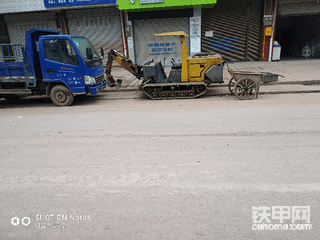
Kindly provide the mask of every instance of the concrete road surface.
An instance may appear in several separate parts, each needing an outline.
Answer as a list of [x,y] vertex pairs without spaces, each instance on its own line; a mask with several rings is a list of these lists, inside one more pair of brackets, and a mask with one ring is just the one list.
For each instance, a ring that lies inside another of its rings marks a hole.
[[146,99],[109,100],[102,94],[85,98],[78,98],[72,107],[56,107],[46,98],[28,98],[12,104],[0,100],[0,239],[60,239],[152,240],[157,239],[201,240],[206,239],[320,239],[320,94],[263,95],[252,101],[239,101],[234,96],[214,97],[207,96],[192,100],[167,100],[153,101]]

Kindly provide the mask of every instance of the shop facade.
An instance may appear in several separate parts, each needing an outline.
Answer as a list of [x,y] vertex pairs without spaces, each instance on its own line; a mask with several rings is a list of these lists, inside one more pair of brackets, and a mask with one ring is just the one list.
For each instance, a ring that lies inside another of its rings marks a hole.
[[[157,37],[153,34],[159,33],[179,31],[183,31],[189,34],[190,28],[189,20],[193,15],[193,10],[167,11],[148,12],[153,14],[141,17],[140,13],[128,13],[128,20],[132,22],[133,29],[134,47],[135,57],[137,64],[142,65],[150,60],[159,61],[167,65],[171,64],[172,59],[177,62],[181,62],[181,56],[182,50],[179,37],[166,36],[164,37]],[[188,54],[190,54],[190,43],[189,38],[187,38]]]
[[282,48],[282,56],[285,58],[298,58],[302,57],[307,58],[320,58],[320,2],[316,0],[302,1],[291,0],[293,1],[278,0],[277,21],[275,35],[275,40],[281,44]]
[[[263,43],[261,49],[261,54],[260,61],[267,61],[285,59],[297,59],[314,57],[315,58],[320,58],[320,3],[318,0],[265,0],[264,7],[264,20]],[[279,58],[275,58],[274,50],[278,50],[275,52],[280,55]]]
[[184,31],[190,36],[187,38],[188,56],[201,52],[215,52],[220,54],[225,61],[272,61],[273,47],[276,40],[281,46],[281,57],[302,57],[302,49],[309,49],[307,57],[320,57],[320,1],[314,0],[209,0],[204,4],[202,0],[187,0],[183,1],[167,0],[117,0],[24,0],[8,0],[0,3],[0,43],[17,43],[24,44],[24,37],[25,31],[34,28],[58,30],[65,34],[81,35],[88,38],[99,51],[102,46],[107,53],[112,48],[122,52],[141,65],[151,60],[158,61],[170,65],[172,61],[181,62],[181,45],[178,37],[154,37],[155,33],[178,31]]
[[142,0],[131,1],[125,0],[118,0],[118,8],[126,13],[126,23],[125,29],[128,45],[128,53],[130,58],[140,65],[142,65],[149,61],[159,61],[168,66],[173,61],[177,63],[181,62],[181,57],[182,49],[179,37],[166,36],[162,37],[153,36],[155,34],[168,32],[183,31],[189,36],[186,40],[188,51],[188,55],[192,55],[201,52],[201,12],[203,7],[214,7],[216,0],[209,0],[204,6],[200,0],[187,1],[183,1],[183,5],[179,5],[181,1],[166,0],[153,1],[151,0],[146,1]]
[[[214,52],[218,53],[227,61],[257,61],[260,57],[261,38],[263,14],[263,8],[264,4],[263,0],[239,0],[207,1],[208,5],[202,3],[203,1],[197,5],[194,0],[189,6],[183,6],[184,9],[174,10],[182,6],[175,6],[167,7],[164,11],[160,4],[165,4],[169,5],[170,1],[158,0],[160,1],[146,1],[138,0],[130,2],[126,0],[118,0],[120,10],[128,12],[128,19],[132,28],[132,33],[128,33],[132,38],[132,43],[129,41],[134,48],[131,52],[131,57],[134,56],[139,64],[145,63],[147,59],[152,59],[170,64],[172,57],[176,62],[181,60],[181,49],[179,39],[175,39],[172,43],[172,37],[160,39],[152,35],[155,33],[166,32],[183,30],[188,34],[187,43],[189,49],[188,54],[191,55],[201,52]],[[152,12],[144,11],[145,9],[152,10]]]
[[255,61],[259,60],[261,39],[262,24],[263,2],[262,0],[225,0],[221,1],[218,1],[214,8],[204,9],[202,11],[202,38],[201,46],[202,52],[209,52],[213,51],[219,53],[225,61]]
[[2,34],[0,40],[4,43],[6,42],[24,44],[25,38],[25,31],[34,28],[53,30],[58,30],[64,34],[80,35],[89,39],[98,51],[102,46],[106,52],[113,48],[123,51],[123,41],[120,12],[116,6],[116,0],[93,0],[85,1],[75,0],[71,1],[67,0],[25,0],[24,5],[18,4],[18,0],[14,0],[9,4],[0,4],[2,6],[0,14],[0,27],[7,30],[7,36],[2,36],[4,31],[1,31]]

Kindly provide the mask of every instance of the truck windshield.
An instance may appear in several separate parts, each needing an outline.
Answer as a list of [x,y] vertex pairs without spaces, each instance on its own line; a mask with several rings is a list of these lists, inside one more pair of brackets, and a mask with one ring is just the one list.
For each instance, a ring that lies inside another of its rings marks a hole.
[[[99,55],[96,50],[92,45],[90,41],[87,39],[85,38],[76,37],[72,38],[73,41],[79,50],[79,51],[87,66],[91,68],[99,66],[103,63],[102,62]],[[88,59],[87,57],[86,50],[88,48],[90,48],[92,52],[93,57],[92,59]]]

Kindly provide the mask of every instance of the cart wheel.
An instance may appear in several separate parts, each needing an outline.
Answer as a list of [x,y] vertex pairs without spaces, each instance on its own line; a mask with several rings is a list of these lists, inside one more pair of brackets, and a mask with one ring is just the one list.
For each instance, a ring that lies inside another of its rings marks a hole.
[[234,94],[233,90],[234,92],[234,85],[236,84],[236,80],[233,78],[231,78],[228,85],[229,90],[231,94]]
[[249,78],[242,78],[238,80],[234,86],[234,91],[235,96],[242,100],[249,100],[258,95],[259,87],[259,85],[257,81],[253,79]]

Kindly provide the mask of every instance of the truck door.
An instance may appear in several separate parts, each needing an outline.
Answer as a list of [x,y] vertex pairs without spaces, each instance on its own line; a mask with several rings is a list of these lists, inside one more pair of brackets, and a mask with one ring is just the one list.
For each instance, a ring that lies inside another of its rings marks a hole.
[[[71,43],[70,43],[68,39],[58,39],[56,36],[51,39],[43,39],[42,43],[43,51],[40,55],[41,63],[41,69],[43,76],[43,82],[61,82],[65,84],[74,93],[83,93],[85,92],[82,69],[79,63],[79,58]],[[41,46],[39,43],[39,47],[41,50]]]

